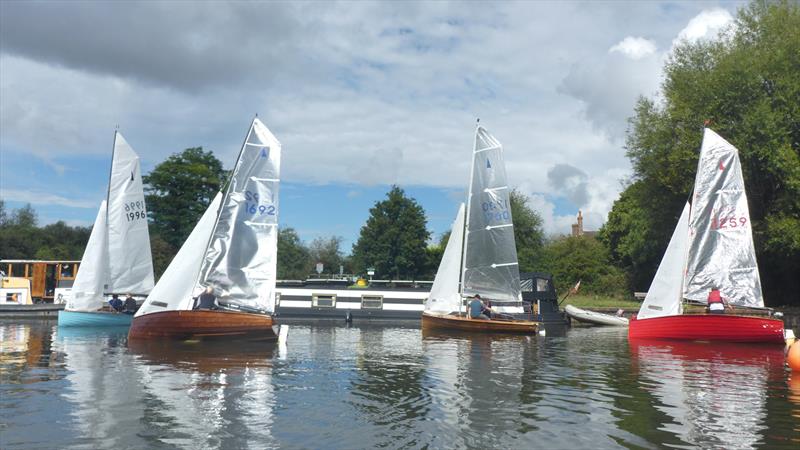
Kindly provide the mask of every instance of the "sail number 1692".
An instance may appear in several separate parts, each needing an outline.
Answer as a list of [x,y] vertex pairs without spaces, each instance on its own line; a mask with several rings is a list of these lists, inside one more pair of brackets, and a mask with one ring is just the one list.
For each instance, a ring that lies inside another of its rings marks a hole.
[[259,194],[254,192],[249,191],[245,191],[245,208],[247,212],[251,214],[266,215],[275,215],[276,209],[274,205],[270,205],[260,204]]

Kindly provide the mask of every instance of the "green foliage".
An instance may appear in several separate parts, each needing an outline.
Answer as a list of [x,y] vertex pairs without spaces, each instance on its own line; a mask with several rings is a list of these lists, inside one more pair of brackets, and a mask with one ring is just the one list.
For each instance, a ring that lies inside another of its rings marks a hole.
[[170,263],[177,252],[177,249],[159,235],[151,233],[150,238],[151,253],[153,261],[154,276],[158,280]]
[[35,211],[30,204],[6,214],[4,203],[0,200],[0,259],[35,259],[58,260],[80,260],[91,231],[90,227],[71,227],[61,221],[41,227],[36,226],[38,221]]
[[535,211],[528,206],[528,198],[521,192],[514,188],[510,193],[510,200],[512,217],[514,228],[514,234],[519,263],[520,271],[534,271],[541,265],[541,261],[544,242],[543,222],[541,216]]
[[204,152],[202,147],[186,148],[183,152],[174,154],[158,165],[147,175],[142,178],[145,184],[146,200],[151,222],[151,234],[159,236],[174,248],[180,247],[223,184],[226,174],[220,161],[210,152]]
[[308,249],[304,246],[297,233],[293,228],[281,228],[278,235],[277,252],[277,279],[298,279],[303,280],[308,276],[310,268],[310,254]]
[[[340,266],[346,266],[346,262],[340,247],[343,240],[340,236],[333,236],[328,238],[315,238],[311,243],[309,247],[311,267],[311,271],[316,274],[316,264],[321,262],[323,265],[323,274],[339,274]],[[343,268],[347,272],[349,268],[345,267]]]
[[576,281],[581,280],[581,292],[585,294],[597,294],[609,296],[624,296],[627,289],[627,280],[624,272],[610,263],[610,258],[606,247],[599,241],[592,237],[586,236],[570,237],[559,238],[549,242],[545,245],[542,258],[544,270],[551,273],[554,277],[557,291],[565,292],[572,287]]
[[356,273],[365,273],[368,267],[375,267],[376,276],[397,279],[408,279],[417,278],[429,273],[426,244],[430,234],[426,228],[426,220],[423,208],[413,199],[406,197],[404,191],[397,186],[393,186],[387,194],[387,199],[376,203],[370,210],[370,217],[361,229],[358,241],[354,244],[352,253],[353,267]]
[[[679,45],[665,67],[665,80],[662,91],[663,103],[640,99],[630,124],[626,145],[634,170],[634,179],[614,206],[599,237],[609,246],[614,262],[629,271],[635,289],[646,290],[693,184],[704,121],[710,120],[709,126],[739,149],[765,297],[770,304],[798,303],[800,259],[800,117],[800,6],[796,2],[755,2],[739,12],[735,26],[726,38],[710,42]],[[794,298],[787,298],[784,292],[793,292]]]

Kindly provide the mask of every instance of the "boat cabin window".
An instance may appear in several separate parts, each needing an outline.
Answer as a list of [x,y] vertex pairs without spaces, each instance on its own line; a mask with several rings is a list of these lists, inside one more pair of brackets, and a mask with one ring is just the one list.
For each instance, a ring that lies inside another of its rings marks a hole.
[[522,279],[521,282],[521,291],[524,292],[533,292],[533,280],[531,279]]
[[312,306],[319,307],[335,307],[336,299],[336,294],[312,294]]
[[536,288],[538,292],[547,292],[548,290],[548,280],[539,278],[537,279],[536,280]]
[[382,309],[383,296],[375,295],[362,295],[361,300],[361,309]]
[[5,274],[10,277],[28,277],[33,276],[28,274],[28,264],[22,263],[11,263],[8,265],[8,269]]
[[61,264],[60,265],[60,274],[59,278],[63,279],[68,278],[74,278],[74,264],[68,263],[63,263]]

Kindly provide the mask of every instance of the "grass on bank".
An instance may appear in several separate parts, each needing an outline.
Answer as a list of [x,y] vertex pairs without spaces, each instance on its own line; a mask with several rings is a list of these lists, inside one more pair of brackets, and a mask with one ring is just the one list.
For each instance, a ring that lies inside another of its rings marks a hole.
[[[578,294],[569,296],[561,305],[562,308],[568,304],[581,308],[611,308],[634,309],[638,309],[642,303],[633,299],[627,299],[595,295],[586,295]],[[559,302],[563,297],[564,296],[559,296]]]

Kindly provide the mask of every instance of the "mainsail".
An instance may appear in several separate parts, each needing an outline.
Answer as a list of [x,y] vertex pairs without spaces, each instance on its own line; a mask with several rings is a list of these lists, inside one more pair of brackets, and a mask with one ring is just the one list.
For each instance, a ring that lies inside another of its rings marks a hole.
[[259,119],[255,117],[242,148],[220,210],[216,225],[204,257],[198,282],[201,287],[212,286],[220,302],[264,310],[272,312],[274,308],[276,273],[276,257],[279,203],[278,198],[281,144]]
[[104,293],[114,293],[149,294],[154,284],[152,261],[145,203],[138,156],[119,132],[115,132],[114,145],[107,198],[102,204],[96,220],[72,289],[72,299],[65,308],[70,311],[96,311],[105,304]]
[[463,263],[462,291],[465,296],[479,294],[483,297],[491,300],[494,306],[506,307],[503,312],[522,312],[520,279],[511,213],[509,189],[507,182],[502,145],[481,126],[476,129],[466,217],[467,221]]
[[465,205],[461,203],[456,218],[453,224],[450,236],[435,277],[431,291],[425,305],[425,310],[430,311],[448,313],[460,310],[461,298],[459,287],[465,217]]
[[107,292],[120,293],[149,294],[154,285],[154,279],[146,210],[140,167],[139,158],[120,133],[116,132],[108,194],[108,259],[109,267]]
[[73,283],[71,299],[66,306],[66,310],[77,311],[95,311],[103,305],[104,301],[103,295],[106,287],[108,261],[106,223],[106,201],[102,201],[88,241],[81,260],[80,268]]
[[225,194],[220,193],[210,205],[165,272],[136,316],[170,310],[190,310],[193,306],[193,298],[209,286],[213,287],[219,304],[269,312],[274,310],[276,271],[279,168],[281,151],[280,143],[257,117],[252,123],[240,153]]
[[690,233],[684,295],[686,299],[705,303],[710,291],[715,288],[720,290],[723,298],[731,304],[742,306],[760,307],[764,306],[752,235],[752,230],[741,167],[737,149],[710,129],[705,129],[695,182],[689,225]]
[[639,319],[672,315],[682,314],[682,292],[684,271],[688,241],[688,230],[690,205],[687,201],[664,255],[638,314]]

